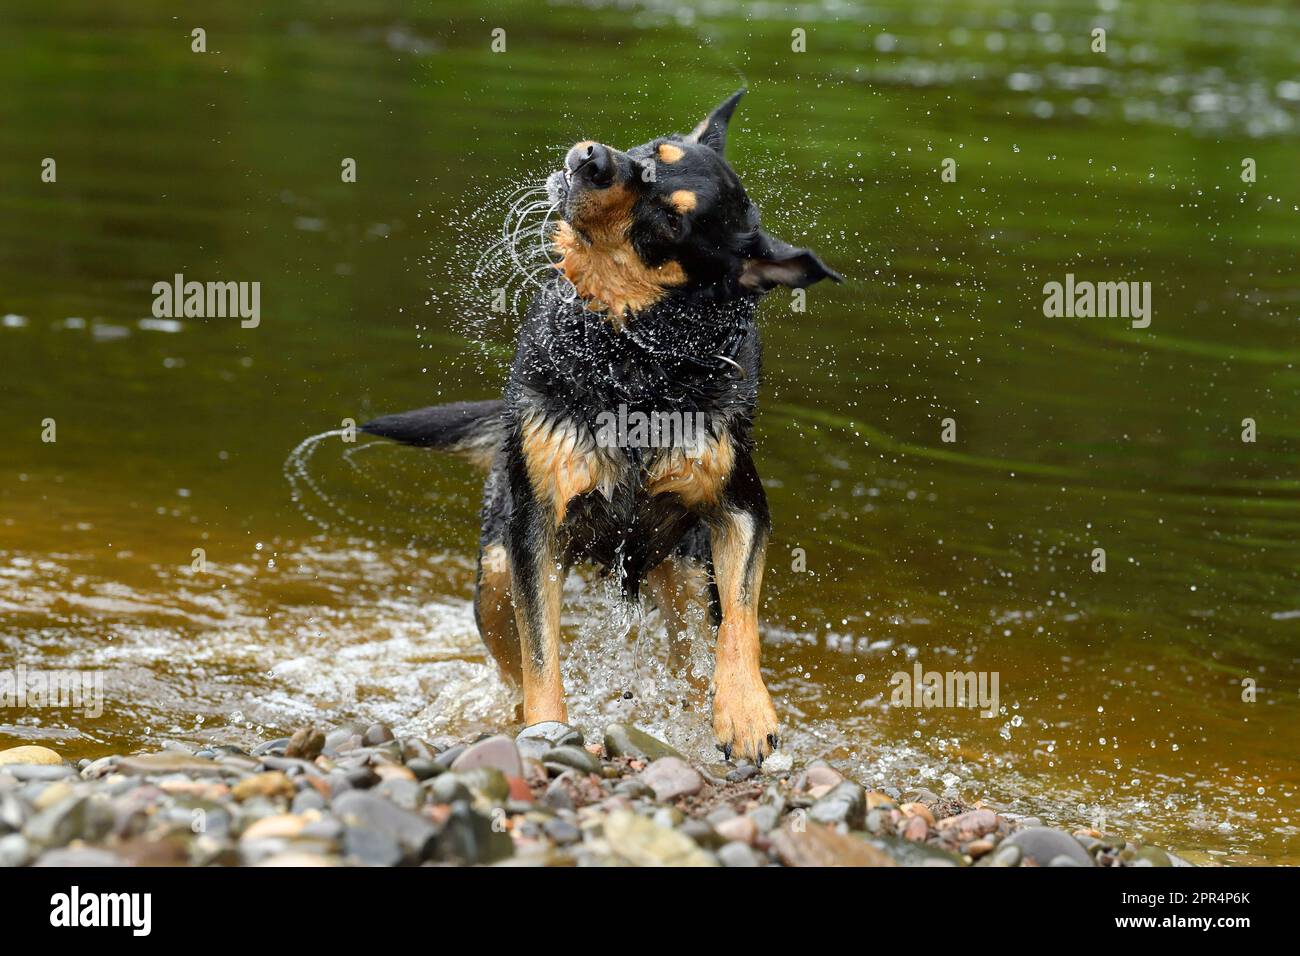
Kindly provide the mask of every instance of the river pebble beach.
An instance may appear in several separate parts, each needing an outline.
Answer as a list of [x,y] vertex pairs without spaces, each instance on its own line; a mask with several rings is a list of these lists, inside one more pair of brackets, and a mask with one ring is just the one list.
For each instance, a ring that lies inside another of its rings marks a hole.
[[637,866],[1188,866],[1172,852],[1091,830],[1069,832],[920,790],[866,789],[821,760],[801,766],[779,753],[763,765],[695,763],[634,726],[613,723],[596,735],[556,722],[471,740],[398,738],[384,725],[341,727],[329,732],[310,726],[247,751],[235,746],[170,744],[160,751],[69,762],[46,746],[26,745],[0,750],[0,866],[410,866],[414,865]]

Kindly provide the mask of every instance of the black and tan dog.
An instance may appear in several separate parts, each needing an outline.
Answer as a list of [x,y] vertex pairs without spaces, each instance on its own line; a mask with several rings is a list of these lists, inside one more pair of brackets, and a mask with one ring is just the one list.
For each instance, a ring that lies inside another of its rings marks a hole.
[[[757,609],[771,518],[753,457],[752,431],[760,372],[760,341],[754,313],[761,295],[778,286],[805,287],[824,278],[841,279],[812,253],[769,237],[759,226],[759,213],[723,156],[727,126],[743,90],[722,103],[691,134],[666,136],[625,152],[589,140],[576,144],[546,186],[560,218],[551,237],[555,271],[527,310],[503,400],[450,404],[380,418],[362,427],[370,433],[410,444],[469,454],[487,468],[475,609],[481,635],[507,678],[523,689],[525,722],[567,719],[559,659],[562,580],[573,562],[588,560],[619,576],[625,598],[636,601],[643,581],[665,617],[676,665],[681,663],[688,630],[685,619],[691,604],[704,607],[716,632],[712,725],[721,751],[761,762],[777,745],[778,720],[761,675]],[[704,423],[688,441],[648,443],[601,427],[615,411]]]

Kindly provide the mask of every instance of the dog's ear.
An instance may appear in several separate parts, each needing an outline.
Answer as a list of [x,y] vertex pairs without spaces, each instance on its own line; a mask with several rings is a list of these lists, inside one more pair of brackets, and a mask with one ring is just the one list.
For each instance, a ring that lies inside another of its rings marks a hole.
[[759,232],[743,262],[740,281],[742,287],[763,293],[779,285],[803,289],[827,277],[837,283],[843,281],[842,276],[828,267],[809,249],[796,247],[763,233]]
[[720,155],[724,154],[727,127],[739,101],[746,91],[742,89],[733,94],[714,109],[685,139],[689,142],[693,142],[708,146]]

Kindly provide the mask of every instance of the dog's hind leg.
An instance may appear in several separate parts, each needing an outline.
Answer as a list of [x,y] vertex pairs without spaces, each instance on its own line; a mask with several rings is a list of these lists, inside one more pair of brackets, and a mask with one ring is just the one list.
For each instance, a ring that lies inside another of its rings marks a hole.
[[693,684],[701,683],[701,677],[689,669],[691,653],[696,641],[706,635],[712,639],[718,621],[715,615],[716,589],[711,582],[708,564],[708,537],[701,534],[703,549],[683,546],[650,571],[646,577],[647,590],[663,618],[668,637],[668,668],[671,673],[681,674],[685,668],[685,675]]
[[500,543],[489,543],[482,547],[479,557],[474,607],[475,617],[481,637],[497,664],[504,679],[515,689],[522,689],[523,681],[520,645],[511,593],[509,566],[505,546]]

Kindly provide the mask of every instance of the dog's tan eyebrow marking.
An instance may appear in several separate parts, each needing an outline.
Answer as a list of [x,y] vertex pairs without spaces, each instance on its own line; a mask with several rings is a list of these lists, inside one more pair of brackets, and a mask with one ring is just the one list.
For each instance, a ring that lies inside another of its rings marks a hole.
[[697,196],[694,192],[687,190],[676,190],[669,196],[669,202],[676,211],[680,213],[687,213],[695,209],[697,205]]
[[671,143],[663,143],[657,147],[657,154],[660,160],[668,164],[676,163],[685,155],[684,150],[680,147]]

